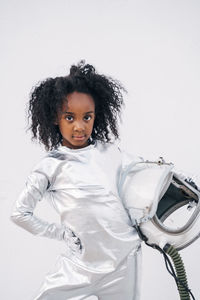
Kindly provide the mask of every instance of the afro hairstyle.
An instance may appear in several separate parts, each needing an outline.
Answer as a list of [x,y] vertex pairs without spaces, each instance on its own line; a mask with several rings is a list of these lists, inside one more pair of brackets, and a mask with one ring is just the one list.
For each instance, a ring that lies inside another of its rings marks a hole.
[[62,110],[63,101],[67,101],[67,95],[76,91],[76,92],[89,94],[93,98],[95,105],[95,119],[91,137],[91,141],[99,140],[102,142],[111,142],[111,136],[116,139],[119,138],[118,127],[118,118],[120,115],[123,102],[123,93],[125,90],[120,82],[104,75],[98,74],[93,66],[89,64],[85,64],[83,60],[76,65],[71,66],[69,75],[53,78],[48,78],[45,80],[38,83],[31,92],[28,107],[28,119],[31,123],[28,129],[30,129],[32,133],[32,140],[36,139],[37,140],[44,145],[46,150],[52,150],[62,144],[62,136],[56,123],[58,112]]

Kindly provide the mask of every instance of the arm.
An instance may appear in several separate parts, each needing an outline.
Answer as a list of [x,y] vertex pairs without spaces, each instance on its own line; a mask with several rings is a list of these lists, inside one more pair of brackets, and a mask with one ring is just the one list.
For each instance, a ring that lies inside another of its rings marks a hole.
[[136,218],[137,219],[143,218],[144,212],[142,209],[138,209],[137,206],[137,198],[134,192],[135,191],[131,191],[132,184],[131,179],[132,178],[140,165],[140,163],[144,162],[144,160],[142,157],[136,156],[119,149],[121,153],[121,165],[119,174],[118,179],[118,192],[124,206],[131,221],[132,225],[135,225]]
[[125,207],[126,208],[131,219],[133,225],[142,223],[152,219],[155,214],[160,200],[163,196],[167,190],[169,186],[172,179],[173,173],[173,163],[165,163],[165,160],[150,161],[139,158],[134,158],[128,161],[126,155],[126,160],[127,162],[124,169],[122,162],[121,174],[119,182],[119,187],[120,195]]
[[42,236],[58,240],[62,240],[66,229],[65,226],[58,225],[54,223],[49,223],[39,218],[34,215],[34,210],[37,204],[42,198],[44,194],[48,188],[50,184],[50,182],[45,173],[40,170],[34,170],[28,177],[25,187],[19,196],[14,206],[14,209],[11,215],[11,220],[15,223],[31,233],[35,235]]
[[53,239],[64,241],[71,250],[72,252],[81,251],[82,247],[80,239],[77,237],[71,229],[63,225],[59,225],[54,223],[49,223],[41,219],[34,215],[34,210],[37,204],[42,198],[44,194],[48,189],[51,183],[51,178],[47,177],[44,166],[38,167],[28,176],[25,188],[23,190],[15,203],[13,211],[11,215],[11,220],[19,226],[23,228],[34,235],[47,237]]

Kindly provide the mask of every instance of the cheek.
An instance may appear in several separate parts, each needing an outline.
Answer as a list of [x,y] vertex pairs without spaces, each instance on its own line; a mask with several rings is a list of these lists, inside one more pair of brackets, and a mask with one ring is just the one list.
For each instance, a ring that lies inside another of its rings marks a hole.
[[60,121],[59,128],[61,133],[65,134],[70,132],[70,126],[66,126],[66,125],[65,121],[61,122]]
[[93,121],[90,127],[90,131],[92,132],[94,127],[94,121]]

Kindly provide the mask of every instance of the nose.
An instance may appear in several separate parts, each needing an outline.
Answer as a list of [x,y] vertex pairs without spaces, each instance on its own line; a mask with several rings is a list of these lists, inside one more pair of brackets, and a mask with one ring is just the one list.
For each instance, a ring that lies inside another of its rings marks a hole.
[[74,131],[80,131],[78,132],[84,131],[85,127],[83,121],[79,120],[81,121],[78,120],[74,122]]

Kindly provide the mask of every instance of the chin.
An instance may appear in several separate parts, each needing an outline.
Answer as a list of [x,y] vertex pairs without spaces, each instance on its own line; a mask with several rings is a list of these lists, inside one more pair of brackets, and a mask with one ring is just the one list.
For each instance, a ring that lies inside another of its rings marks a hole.
[[88,140],[84,141],[85,142],[81,141],[75,141],[77,142],[73,141],[73,143],[71,143],[72,146],[78,148],[76,147],[80,148],[85,147],[88,145]]

